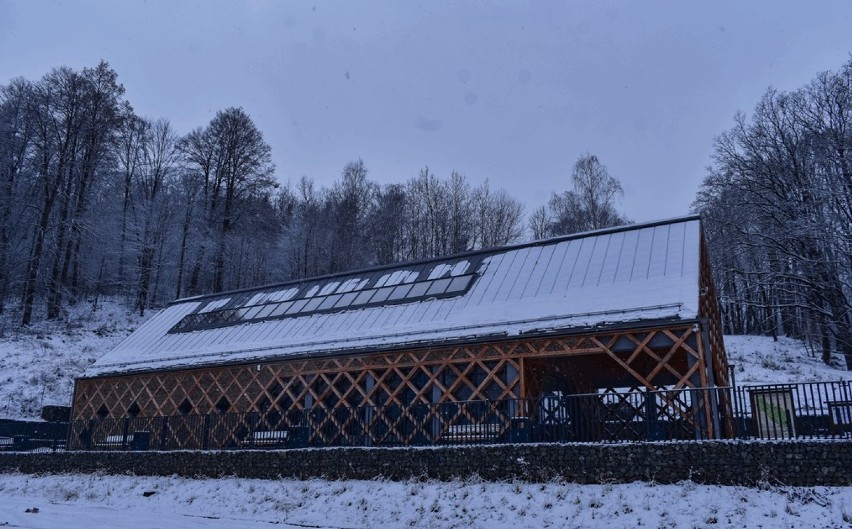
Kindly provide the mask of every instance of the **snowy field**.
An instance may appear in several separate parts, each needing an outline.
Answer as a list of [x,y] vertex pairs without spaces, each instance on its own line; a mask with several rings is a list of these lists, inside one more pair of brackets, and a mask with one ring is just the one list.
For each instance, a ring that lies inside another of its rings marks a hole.
[[375,527],[490,528],[552,527],[557,528],[766,528],[852,528],[852,488],[775,488],[761,489],[699,485],[689,482],[672,485],[640,483],[620,485],[581,485],[558,483],[541,484],[466,482],[424,482],[350,481],[346,482],[226,479],[205,480],[97,475],[42,476],[6,475],[0,481],[0,527],[19,527],[43,529],[110,528],[215,528],[304,527],[371,528]]

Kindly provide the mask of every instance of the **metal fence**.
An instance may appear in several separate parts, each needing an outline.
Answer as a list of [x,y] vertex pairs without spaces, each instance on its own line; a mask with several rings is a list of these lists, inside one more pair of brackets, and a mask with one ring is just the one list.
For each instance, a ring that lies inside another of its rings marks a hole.
[[849,436],[852,431],[852,381],[759,385],[738,387],[733,390],[736,436],[742,438],[772,439],[795,438],[823,438]]
[[[718,390],[685,390],[676,392],[632,393],[592,395],[553,396],[534,399],[512,399],[497,401],[464,401],[429,405],[321,408],[283,412],[276,411],[142,418],[100,419],[72,422],[69,440],[70,448],[92,450],[146,448],[161,450],[186,449],[225,449],[324,446],[391,446],[521,442],[632,441],[647,439],[691,439],[707,437],[706,404],[716,397]],[[678,403],[677,414],[671,407],[673,402]]]
[[38,450],[56,450],[65,448],[69,430],[69,422],[53,422],[27,421],[0,419],[0,450],[17,450],[21,451]]
[[[149,450],[287,448],[318,446],[410,446],[541,442],[629,442],[731,438],[764,439],[852,437],[852,381],[650,391],[613,391],[582,395],[551,395],[533,399],[484,400],[430,404],[371,406],[326,409],[321,407],[301,410],[156,417],[110,418],[75,421],[67,425],[54,425],[53,442],[43,441],[50,436],[31,437],[29,447],[64,448],[84,450]],[[4,435],[0,421],[0,449],[23,449],[19,439],[26,434]]]

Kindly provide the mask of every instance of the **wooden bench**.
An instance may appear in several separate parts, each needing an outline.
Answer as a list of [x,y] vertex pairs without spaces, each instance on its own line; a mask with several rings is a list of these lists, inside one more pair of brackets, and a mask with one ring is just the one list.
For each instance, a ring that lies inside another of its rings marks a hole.
[[833,434],[852,433],[852,401],[828,401],[828,412],[831,424],[831,429]]
[[491,442],[496,441],[503,431],[503,425],[499,423],[485,423],[483,424],[455,424],[448,427],[446,432],[442,436],[440,440],[451,443],[462,443]]
[[251,447],[272,446],[282,446],[286,445],[288,437],[288,430],[276,430],[270,431],[260,430],[250,433],[242,442],[243,446]]

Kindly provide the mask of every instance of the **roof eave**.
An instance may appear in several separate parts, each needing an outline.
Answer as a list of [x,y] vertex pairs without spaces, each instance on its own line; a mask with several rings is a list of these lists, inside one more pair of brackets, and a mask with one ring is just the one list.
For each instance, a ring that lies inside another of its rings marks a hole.
[[387,353],[402,351],[471,344],[495,343],[525,339],[531,340],[556,336],[571,336],[591,334],[599,334],[627,330],[641,331],[655,328],[677,326],[699,323],[699,318],[665,318],[649,320],[638,320],[589,326],[545,329],[522,332],[517,334],[497,333],[484,334],[471,337],[456,337],[444,339],[415,341],[404,343],[366,346],[353,348],[341,348],[301,353],[291,353],[279,355],[272,354],[261,358],[236,360],[189,365],[188,364],[157,368],[128,369],[119,371],[106,371],[97,375],[76,377],[76,381],[134,375],[226,367],[238,365],[263,364],[294,360],[304,360],[364,354]]

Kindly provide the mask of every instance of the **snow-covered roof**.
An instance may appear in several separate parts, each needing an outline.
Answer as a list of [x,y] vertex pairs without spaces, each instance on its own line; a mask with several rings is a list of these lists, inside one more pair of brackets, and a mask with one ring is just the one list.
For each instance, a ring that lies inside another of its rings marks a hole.
[[177,300],[157,314],[85,372],[86,377],[146,370],[268,360],[296,356],[384,350],[527,335],[538,335],[633,322],[667,320],[692,320],[698,317],[699,283],[700,219],[692,216],[646,224],[600,230],[507,247],[346,273],[245,290]]

